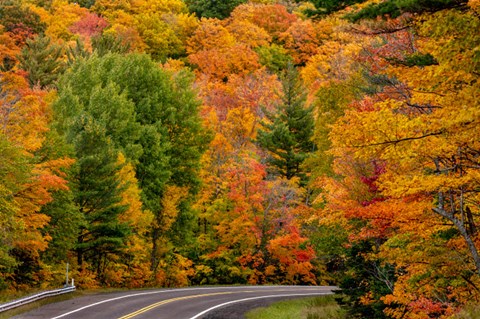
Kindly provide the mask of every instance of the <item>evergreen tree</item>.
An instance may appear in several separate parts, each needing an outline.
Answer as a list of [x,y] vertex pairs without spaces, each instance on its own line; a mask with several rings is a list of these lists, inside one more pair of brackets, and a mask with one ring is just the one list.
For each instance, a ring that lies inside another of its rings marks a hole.
[[272,172],[288,179],[295,177],[299,177],[304,184],[306,181],[307,175],[305,169],[301,166],[303,162],[314,149],[314,145],[311,139],[313,135],[314,123],[314,119],[312,113],[312,107],[306,107],[306,92],[301,83],[297,72],[293,66],[289,65],[283,74],[281,79],[283,92],[282,103],[277,106],[276,112],[266,112],[266,117],[268,121],[263,121],[261,130],[259,128],[257,140],[260,146],[267,150],[269,154],[268,161]]
[[28,39],[26,42],[26,46],[23,48],[19,57],[20,68],[28,72],[28,76],[27,78],[31,87],[39,85],[41,89],[54,85],[59,76],[64,71],[64,63],[62,60],[62,50],[60,46],[51,43],[50,37],[38,36],[33,39]]
[[[70,182],[69,189],[63,189],[52,193],[53,200],[49,203],[42,207],[41,212],[50,217],[50,223],[42,230],[44,234],[51,237],[48,247],[42,255],[42,260],[52,265],[59,265],[68,260],[69,254],[75,246],[80,225],[84,222],[84,217],[75,204],[74,191]],[[71,146],[66,144],[64,139],[54,130],[50,130],[47,134],[45,143],[40,150],[36,153],[36,157],[42,162],[54,159],[67,158],[75,158],[74,150]],[[68,181],[72,180],[76,172],[74,168],[64,172]]]
[[199,17],[224,19],[228,17],[233,10],[239,5],[246,2],[246,0],[187,0],[186,2],[191,12],[196,14]]
[[[387,306],[380,298],[392,293],[397,276],[395,266],[379,259],[366,257],[376,249],[375,244],[375,240],[366,240],[354,243],[346,250],[343,263],[345,273],[340,280],[339,285],[340,290],[336,291],[336,299],[339,305],[347,311],[349,318],[361,318],[384,319],[393,318],[383,312]],[[362,297],[366,295],[372,296],[369,303],[362,302]],[[390,305],[393,309],[396,305]]]
[[106,135],[105,129],[88,116],[79,118],[83,129],[73,141],[78,159],[78,171],[75,178],[76,188],[75,201],[86,222],[80,227],[80,231],[75,249],[76,249],[79,267],[82,267],[84,260],[91,262],[100,279],[102,278],[104,261],[110,254],[120,254],[125,245],[125,241],[130,232],[128,225],[119,221],[118,217],[127,207],[119,204],[121,200],[118,173],[120,168],[117,164],[117,153],[114,149],[110,140]]

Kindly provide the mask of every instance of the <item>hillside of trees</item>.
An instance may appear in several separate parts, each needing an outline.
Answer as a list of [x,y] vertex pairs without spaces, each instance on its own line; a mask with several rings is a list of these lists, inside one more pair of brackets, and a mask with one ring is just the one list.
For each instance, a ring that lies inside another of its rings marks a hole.
[[162,287],[223,284],[260,284],[337,285],[343,290],[336,298],[352,318],[449,318],[466,306],[480,303],[480,0],[223,0],[4,0],[0,2],[0,294],[62,286],[67,262],[79,289]]

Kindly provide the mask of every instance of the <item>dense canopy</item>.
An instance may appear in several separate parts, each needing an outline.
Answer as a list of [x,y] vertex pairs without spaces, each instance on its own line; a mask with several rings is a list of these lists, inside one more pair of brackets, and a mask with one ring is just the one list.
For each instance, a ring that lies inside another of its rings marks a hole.
[[448,318],[480,300],[480,132],[480,2],[476,0],[314,0],[310,1],[244,0],[216,1],[162,0],[21,0],[0,2],[0,296],[63,285],[66,263],[81,290],[103,287],[172,287],[206,284],[338,284],[337,301],[351,318]]

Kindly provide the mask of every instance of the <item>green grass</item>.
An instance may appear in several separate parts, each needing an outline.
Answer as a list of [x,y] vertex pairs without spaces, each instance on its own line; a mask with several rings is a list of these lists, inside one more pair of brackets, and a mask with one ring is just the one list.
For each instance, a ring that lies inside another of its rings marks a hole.
[[332,296],[323,296],[321,297],[315,297],[296,299],[274,303],[268,307],[254,309],[246,314],[246,319],[345,319],[346,317]]

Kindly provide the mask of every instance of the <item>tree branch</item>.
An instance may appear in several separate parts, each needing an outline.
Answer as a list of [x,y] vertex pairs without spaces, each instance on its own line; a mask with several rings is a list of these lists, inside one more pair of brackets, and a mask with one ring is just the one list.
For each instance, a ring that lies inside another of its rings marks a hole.
[[357,148],[361,148],[373,146],[379,146],[383,145],[396,144],[407,141],[423,139],[432,136],[436,136],[440,135],[444,133],[443,129],[442,131],[429,133],[421,136],[413,137],[408,137],[395,140],[381,142],[369,144],[359,145],[354,145],[351,147]]

